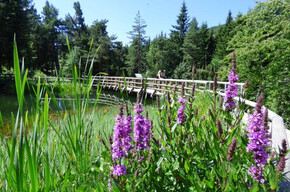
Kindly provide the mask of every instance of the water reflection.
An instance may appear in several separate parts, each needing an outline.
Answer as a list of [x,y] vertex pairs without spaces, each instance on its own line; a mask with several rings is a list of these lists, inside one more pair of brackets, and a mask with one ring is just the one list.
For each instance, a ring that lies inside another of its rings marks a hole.
[[[0,111],[2,115],[4,121],[10,121],[11,117],[11,113],[12,113],[16,114],[18,110],[18,105],[17,96],[15,95],[8,95],[0,93]],[[72,110],[76,109],[76,99],[71,96],[66,96],[56,95],[55,101],[54,101],[50,98],[49,97],[50,109],[51,112],[58,111]],[[128,100],[123,99],[119,95],[110,93],[102,93],[98,99],[97,104],[97,105],[116,106],[120,105],[121,104],[128,103],[128,105],[132,105],[134,103],[133,98],[128,99]],[[35,101],[35,97],[34,97],[30,95],[25,96],[24,110],[29,112],[32,113],[35,107],[34,106],[36,105]],[[88,101],[89,107],[93,107],[96,101],[96,97],[94,95],[90,95],[90,97]],[[80,99],[82,103],[84,103],[88,100],[85,99]],[[45,98],[41,98],[41,102],[43,102]]]

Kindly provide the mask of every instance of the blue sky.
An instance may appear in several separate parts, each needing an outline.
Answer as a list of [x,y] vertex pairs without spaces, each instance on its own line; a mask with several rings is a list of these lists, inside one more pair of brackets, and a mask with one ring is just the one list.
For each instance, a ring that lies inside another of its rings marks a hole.
[[[127,32],[131,31],[134,23],[134,19],[138,11],[140,11],[141,16],[145,21],[147,25],[146,31],[146,35],[153,39],[162,31],[165,33],[169,34],[172,26],[176,24],[177,17],[180,12],[181,5],[183,1],[181,0],[79,0],[85,19],[86,24],[91,25],[95,19],[96,20],[106,19],[110,22],[107,23],[107,30],[110,35],[115,35],[119,38],[117,40],[122,41],[125,45],[130,42]],[[239,12],[246,14],[250,9],[254,8],[256,4],[256,0],[185,0],[190,18],[196,17],[197,21],[201,24],[206,21],[209,27],[216,26],[220,24],[224,24],[229,10],[231,10],[234,18]],[[67,13],[74,15],[74,11],[73,6],[74,0],[49,0],[49,2],[55,6],[59,11],[60,18],[64,18]],[[41,12],[46,0],[34,0],[35,7],[40,15]]]

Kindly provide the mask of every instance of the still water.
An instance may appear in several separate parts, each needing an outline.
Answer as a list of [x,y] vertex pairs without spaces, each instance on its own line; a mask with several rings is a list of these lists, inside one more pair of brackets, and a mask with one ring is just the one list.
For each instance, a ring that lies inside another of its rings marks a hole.
[[[0,133],[10,132],[11,122],[11,115],[12,113],[16,116],[18,109],[18,105],[17,96],[12,94],[6,94],[0,93],[0,110],[4,124],[4,129],[0,124]],[[95,109],[101,111],[108,107],[118,108],[118,104],[124,103],[124,95],[123,97],[119,94],[115,92],[105,92],[100,95],[97,105]],[[50,101],[50,112],[49,110],[50,115],[56,114],[57,111],[72,111],[76,108],[76,104],[75,99],[71,96],[65,96],[63,97],[59,96],[55,96],[60,99],[55,99],[55,102]],[[24,105],[24,111],[28,111],[32,115],[35,108],[36,104],[35,97],[31,95],[26,95]],[[126,101],[129,105],[133,105],[136,101],[136,95],[131,95]],[[95,95],[90,95],[89,107],[94,106],[95,100]],[[42,102],[43,100],[39,101]]]

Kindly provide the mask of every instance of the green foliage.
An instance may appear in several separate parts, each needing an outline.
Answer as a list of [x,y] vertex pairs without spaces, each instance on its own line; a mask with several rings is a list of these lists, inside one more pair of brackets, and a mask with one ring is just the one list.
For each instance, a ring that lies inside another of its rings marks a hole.
[[[156,77],[157,70],[166,70],[166,78],[203,79],[212,79],[215,73],[219,74],[220,79],[225,80],[229,69],[228,65],[231,51],[237,51],[238,68],[243,82],[250,77],[251,83],[249,99],[254,100],[261,91],[265,93],[266,105],[284,118],[289,127],[289,84],[289,1],[273,0],[258,4],[253,10],[244,15],[238,14],[234,20],[230,10],[225,24],[211,30],[204,24],[197,26],[197,22],[194,18],[189,24],[189,15],[185,2],[183,2],[175,24],[168,36],[162,33],[151,41],[145,35],[146,24],[138,12],[133,25],[133,29],[129,34],[132,40],[131,45],[125,46],[114,36],[109,36],[107,30],[108,19],[95,20],[91,26],[86,26],[84,15],[79,2],[73,3],[74,15],[69,14],[63,19],[59,18],[57,8],[47,1],[43,8],[41,17],[33,6],[32,0],[20,0],[16,1],[6,0],[0,2],[0,22],[1,26],[0,33],[0,74],[10,73],[13,67],[12,63],[13,33],[17,33],[17,40],[20,50],[20,58],[25,58],[26,67],[30,69],[32,77],[35,70],[40,71],[45,75],[56,75],[72,76],[72,61],[77,59],[79,75],[85,74],[88,64],[95,63],[92,71],[93,75],[103,72],[113,75],[121,76],[124,71],[127,76],[134,76],[134,73],[141,73],[148,77]],[[68,54],[66,39],[67,35],[73,48]],[[98,49],[99,50],[95,57],[87,57]]]
[[184,43],[182,49],[184,53],[183,62],[179,64],[179,65],[176,69],[174,76],[175,78],[194,79],[206,79],[208,75],[208,71],[204,72],[210,62],[212,58],[215,46],[213,37],[212,33],[209,33],[206,23],[202,24],[201,28],[198,27],[198,23],[194,17],[192,21],[191,21],[189,30],[186,35]]
[[[237,57],[237,69],[240,75],[241,82],[250,79],[249,98],[253,100],[263,90],[266,100],[266,106],[282,115],[285,121],[289,123],[290,106],[289,103],[290,98],[287,92],[290,90],[289,83],[289,61],[290,57],[289,38],[289,30],[290,24],[289,20],[290,14],[290,7],[288,2],[277,0],[267,2],[258,4],[254,9],[246,15],[242,16],[241,23],[235,29],[235,34],[229,43],[228,50],[230,51],[235,50]],[[230,58],[229,54],[224,60],[223,64],[226,66]],[[224,79],[228,68],[224,68],[222,74]]]
[[25,57],[27,60],[27,66],[31,68],[32,64],[33,52],[30,46],[30,43],[33,37],[33,32],[36,26],[37,20],[38,22],[38,17],[34,8],[31,0],[22,0],[16,1],[4,0],[0,2],[0,23],[1,27],[0,32],[0,74],[3,66],[10,68],[14,66],[12,61],[13,55],[11,51],[13,48],[13,34],[15,33],[17,36],[18,44],[21,51],[20,52],[21,57]]
[[233,20],[231,11],[229,11],[226,21],[226,24],[221,26],[222,25],[218,26],[217,30],[216,39],[217,43],[216,44],[215,57],[220,60],[222,60],[229,52],[227,49],[228,42],[230,41],[233,36],[234,23]]
[[42,22],[36,27],[36,33],[33,41],[36,51],[36,56],[34,69],[41,69],[45,73],[54,75],[52,71],[59,70],[59,63],[58,56],[60,48],[59,38],[60,34],[60,26],[61,22],[58,18],[58,10],[52,5],[47,1],[44,7],[42,12],[44,17]]
[[169,49],[168,42],[169,41],[166,36],[166,34],[161,33],[158,37],[151,42],[149,50],[147,54],[147,61],[146,70],[148,77],[153,77],[155,78],[158,71],[161,70],[167,70],[167,74],[171,72],[170,69],[170,58],[171,50]]
[[47,75],[46,74],[39,70],[35,70],[34,73],[34,77],[46,77]]

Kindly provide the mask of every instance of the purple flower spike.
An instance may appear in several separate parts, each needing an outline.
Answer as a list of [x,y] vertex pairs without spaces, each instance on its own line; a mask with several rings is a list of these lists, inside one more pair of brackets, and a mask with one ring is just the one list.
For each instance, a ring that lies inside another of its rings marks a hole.
[[180,103],[185,104],[186,102],[184,97],[180,97],[178,101]]
[[181,103],[182,104],[178,110],[177,114],[178,118],[177,121],[179,124],[183,124],[184,123],[186,119],[186,114],[185,116],[184,111],[186,108],[185,104],[186,102],[186,101],[184,97],[185,96],[181,96],[178,101],[178,103]]
[[178,112],[178,120],[177,120],[179,124],[183,124],[184,123],[186,119],[186,115],[184,113],[184,109],[185,111],[186,107],[183,103],[178,110],[177,114]]
[[144,113],[143,107],[142,109],[143,105],[144,104],[138,103],[134,106],[135,111],[134,112],[138,114],[142,113],[143,111]]
[[124,121],[123,140],[123,146],[127,156],[127,152],[133,148],[133,146],[129,143],[132,141],[132,137],[130,136],[131,135],[129,134],[133,132],[131,128],[132,124],[132,119],[133,119],[131,115],[130,115],[126,117]]
[[263,169],[261,167],[257,167],[253,165],[252,166],[249,171],[249,174],[257,181],[261,183],[264,183],[265,181],[264,177],[262,175]]
[[112,187],[111,180],[110,178],[108,181],[108,190],[111,191]]
[[124,122],[124,117],[120,115],[117,115],[116,119],[115,117],[115,123],[116,121],[114,128],[113,138],[112,149],[112,157],[115,161],[116,158],[120,159],[125,156],[124,150],[123,149],[122,140],[123,136]]
[[113,140],[112,147],[112,157],[114,161],[116,158],[120,159],[127,156],[128,154],[128,149],[129,151],[132,147],[132,145],[130,143],[132,139],[130,135],[130,133],[132,133],[131,125],[132,120],[132,116],[130,115],[126,117],[123,117],[122,108],[120,108],[120,113],[115,119],[116,122],[114,128]]
[[186,118],[186,114],[185,116],[184,111],[186,109],[185,102],[186,102],[184,97],[182,96],[178,99],[178,103],[181,103],[181,105],[178,110],[177,113],[177,123],[181,124],[185,122]]
[[227,89],[225,99],[225,103],[226,111],[233,111],[233,110],[235,107],[236,106],[233,99],[235,97],[238,95],[238,85],[234,83],[237,82],[239,80],[239,76],[237,75],[236,74],[236,65],[235,61],[236,61],[235,57],[235,53],[233,51],[233,56],[232,60],[233,62],[233,66],[230,72],[229,71],[228,79],[230,83]]
[[113,167],[111,167],[112,172],[113,170],[113,175],[118,177],[124,175],[126,175],[126,166],[122,165],[117,165]]
[[262,94],[258,99],[258,101],[256,105],[254,113],[249,117],[249,121],[247,130],[249,134],[248,135],[248,139],[250,142],[247,147],[248,152],[252,151],[253,153],[253,157],[256,164],[257,165],[252,165],[251,170],[250,168],[250,173],[255,180],[263,183],[264,182],[263,175],[262,171],[263,171],[262,167],[266,165],[268,157],[268,153],[267,153],[269,146],[270,148],[271,143],[269,140],[270,136],[268,132],[268,127],[264,124],[263,120],[264,116],[264,111],[261,109],[262,105]]
[[134,107],[135,108],[135,112],[136,114],[134,118],[134,138],[136,146],[136,148],[138,151],[149,147],[149,143],[151,134],[151,120],[148,118],[143,117],[141,114],[144,110],[142,109],[143,105],[141,103],[137,103]]

